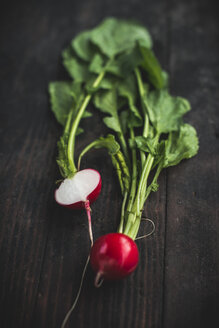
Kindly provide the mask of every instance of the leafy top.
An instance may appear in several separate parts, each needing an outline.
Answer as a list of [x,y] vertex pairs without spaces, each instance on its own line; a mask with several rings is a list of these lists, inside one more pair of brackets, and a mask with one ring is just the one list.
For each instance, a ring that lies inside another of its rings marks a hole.
[[70,110],[76,111],[79,98],[82,92],[80,83],[63,81],[58,81],[60,82],[51,82],[49,85],[49,89],[51,104],[51,108],[58,122],[64,126],[66,122]]
[[198,139],[196,131],[191,125],[187,124],[182,124],[179,131],[170,133],[168,138],[165,142],[165,148],[164,163],[163,167],[167,167],[176,165],[183,159],[187,159],[192,157],[196,155],[198,151],[199,146],[198,143]]
[[189,102],[185,99],[180,97],[172,97],[166,89],[161,90],[156,90],[149,93],[147,99],[147,106],[149,117],[154,127],[159,134],[164,133],[168,133],[172,131],[177,131],[182,123],[182,116],[191,109]]
[[71,45],[72,47],[75,51],[78,56],[79,57],[84,60],[86,61],[90,61],[92,58],[94,54],[94,50],[90,41],[91,33],[89,30],[87,31],[82,32],[75,37],[76,38],[72,40]]
[[165,77],[164,77],[162,69],[159,62],[154,53],[151,49],[147,49],[149,48],[143,46],[139,46],[141,55],[143,59],[141,63],[142,68],[148,73],[148,79],[156,89],[162,89],[165,85]]
[[[50,82],[49,89],[52,109],[58,122],[64,126],[63,135],[58,143],[59,155],[57,160],[63,177],[68,177],[75,173],[77,169],[74,163],[74,152],[75,136],[83,131],[80,125],[80,119],[91,115],[86,108],[91,99],[95,107],[105,114],[103,120],[107,127],[116,132],[121,148],[118,152],[118,145],[113,136],[109,135],[105,138],[99,138],[92,147],[103,147],[108,148],[114,165],[117,170],[122,190],[127,191],[130,180],[122,179],[121,173],[124,168],[123,164],[126,162],[128,168],[131,169],[131,162],[135,167],[133,173],[137,170],[138,160],[136,156],[139,149],[142,173],[142,179],[148,176],[150,169],[158,166],[158,176],[161,164],[166,167],[178,164],[184,158],[190,158],[198,152],[198,141],[195,130],[192,126],[183,123],[183,117],[190,109],[190,104],[186,99],[172,96],[168,90],[168,75],[162,68],[152,49],[152,41],[149,33],[145,27],[136,22],[111,17],[106,19],[95,28],[84,31],[76,36],[71,43],[63,52],[63,64],[73,81]],[[146,185],[141,181],[138,193],[146,196],[143,189]],[[141,169],[134,177],[141,177]],[[137,188],[135,181],[131,192]],[[135,136],[141,131],[142,135]],[[124,176],[130,176],[124,172]],[[123,160],[119,157],[124,155]],[[153,184],[157,183],[155,178]]]
[[91,35],[91,42],[98,46],[102,53],[106,55],[107,57],[112,58],[121,53],[125,51],[134,47],[137,42],[144,46],[148,48],[152,48],[152,41],[150,35],[145,27],[137,23],[132,21],[122,20],[114,18],[108,18],[103,21],[99,26],[92,30]]

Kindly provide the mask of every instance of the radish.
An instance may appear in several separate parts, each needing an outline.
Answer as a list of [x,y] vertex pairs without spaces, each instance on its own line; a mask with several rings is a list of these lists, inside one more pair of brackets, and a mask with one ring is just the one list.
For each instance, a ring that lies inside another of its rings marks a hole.
[[89,232],[90,236],[91,244],[93,244],[93,237],[91,223],[91,216],[90,212],[91,212],[90,204],[94,202],[100,194],[102,182],[99,172],[93,169],[86,169],[79,171],[71,178],[66,178],[61,184],[58,189],[55,190],[55,199],[57,203],[65,207],[73,209],[80,209],[85,208],[87,213],[89,228]]
[[65,179],[61,184],[58,189],[55,190],[55,199],[58,204],[74,209],[80,209],[84,207],[87,200],[92,203],[96,200],[100,193],[101,189],[101,177],[98,171],[91,169],[85,169],[80,171],[79,171],[71,178]]
[[91,249],[90,256],[90,260],[93,270],[97,273],[95,281],[95,285],[96,287],[100,286],[102,279],[110,280],[114,280],[123,278],[133,272],[137,266],[139,259],[139,254],[137,246],[133,239],[126,235],[122,233],[111,233],[100,237],[95,242]]

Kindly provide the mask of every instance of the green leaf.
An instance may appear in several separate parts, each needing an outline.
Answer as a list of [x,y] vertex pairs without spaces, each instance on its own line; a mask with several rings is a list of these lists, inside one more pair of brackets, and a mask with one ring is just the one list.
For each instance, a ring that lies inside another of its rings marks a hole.
[[[76,116],[80,104],[84,97],[84,95],[81,89],[81,84],[74,82],[51,82],[49,85],[49,90],[51,103],[51,107],[58,122],[64,126],[65,126],[70,111],[72,111],[72,119]],[[93,114],[86,110],[83,114],[82,118],[89,118]],[[76,135],[82,134],[83,130],[82,128],[78,127]]]
[[64,66],[71,77],[77,82],[87,82],[90,78],[91,80],[92,75],[89,71],[89,68],[87,63],[82,61],[75,57],[70,57],[68,58],[64,58],[63,61]]
[[109,63],[106,67],[106,71],[117,76],[125,78],[133,72],[136,67],[140,64],[142,60],[142,56],[141,56],[137,47],[135,47],[117,56],[116,58],[109,62]]
[[142,151],[148,153],[149,153],[153,156],[156,156],[157,152],[157,144],[155,147],[154,142],[155,139],[150,137],[136,136],[133,141],[133,139],[128,140],[130,141],[130,146],[132,147],[136,147]]
[[71,109],[75,110],[76,112],[78,98],[81,93],[81,87],[79,83],[71,82],[67,82],[61,81],[59,82],[51,82],[49,85],[49,90],[51,105],[52,110],[57,120],[60,124],[65,125],[68,115]]
[[107,57],[112,58],[118,54],[134,47],[137,41],[142,45],[149,48],[152,46],[152,43],[150,35],[146,28],[135,22],[128,21],[114,18],[107,18],[98,26],[92,30],[91,35],[91,40],[94,44],[98,46],[102,53],[106,55]]
[[119,117],[122,130],[124,135],[126,134],[128,126],[129,120],[129,112],[127,110],[123,110],[120,114]]
[[129,113],[128,126],[131,127],[137,127],[141,126],[143,122],[140,114],[136,106],[135,105],[137,95],[137,91],[135,83],[135,80],[133,75],[129,75],[129,77],[121,81],[118,85],[118,93],[120,96],[125,98],[128,103]]
[[163,80],[164,83],[163,88],[168,88],[169,86],[169,76],[167,72],[163,70],[162,72]]
[[117,97],[115,89],[111,90],[99,90],[97,94],[96,94],[94,98],[94,102],[95,106],[101,110],[102,112],[110,114],[113,116],[117,114]]
[[57,144],[58,148],[58,154],[57,163],[59,167],[61,175],[65,178],[71,176],[72,172],[71,168],[69,167],[67,155],[67,151],[69,134],[68,133],[64,133],[62,137],[60,139]]
[[105,117],[103,120],[103,121],[107,127],[113,130],[118,133],[121,133],[121,128],[120,123],[117,117]]
[[155,192],[158,191],[159,187],[159,184],[157,182],[153,182],[151,185],[151,191]]
[[82,118],[88,118],[93,116],[93,114],[87,110],[83,113]]
[[77,136],[83,133],[84,131],[84,129],[80,127],[78,127],[76,132],[76,136]]
[[89,66],[89,70],[90,72],[99,74],[100,73],[103,71],[105,62],[103,56],[102,56],[99,54],[95,54]]
[[82,59],[86,61],[90,61],[92,58],[94,54],[94,51],[92,43],[90,41],[91,31],[84,31],[76,36],[72,41],[71,43],[72,47],[75,51],[78,56]]
[[156,90],[149,93],[146,100],[149,117],[154,127],[159,134],[178,130],[182,122],[182,116],[191,109],[189,103],[186,99],[179,97],[174,97],[169,94],[167,90]]
[[[116,86],[119,81],[118,77],[109,74],[105,74],[99,85],[95,90],[96,91],[100,89],[108,90],[116,88]],[[93,76],[88,82],[86,85],[86,87],[88,91],[93,90],[93,84],[96,79],[96,76]]]
[[[71,166],[69,164],[68,156],[67,152],[68,148],[69,132],[65,133],[64,131],[63,136],[61,136],[57,144],[58,148],[58,152],[57,163],[58,164],[61,175],[65,178],[70,178],[73,174]],[[81,134],[84,130],[82,128],[78,127],[76,134],[77,135]]]
[[94,148],[98,149],[101,148],[107,148],[108,151],[110,155],[116,155],[116,153],[120,150],[120,146],[118,142],[115,139],[114,135],[110,134],[108,134],[107,137],[100,137],[100,138],[96,140],[96,144],[95,144]]
[[101,82],[99,86],[100,89],[107,89],[109,90],[115,88],[117,84],[118,84],[120,80],[116,77],[112,75],[108,74],[106,74]]
[[105,117],[104,119],[104,123],[111,129],[119,133],[122,133],[121,127],[120,125],[119,118],[118,114],[119,106],[117,99],[117,95],[115,89],[111,89],[113,90],[100,90],[95,94],[94,99],[94,105],[104,113],[111,115],[111,117]]
[[170,133],[168,138],[165,142],[165,152],[164,163],[163,167],[167,167],[177,165],[181,160],[190,158],[196,155],[197,153],[199,148],[197,135],[196,130],[192,126],[188,124],[185,124],[181,126],[179,131]]
[[159,62],[154,54],[154,52],[152,50],[142,46],[139,47],[143,58],[141,65],[143,68],[148,74],[148,79],[154,87],[158,89],[162,89],[164,87],[165,83],[165,82],[162,69]]
[[70,59],[76,57],[75,53],[72,47],[70,46],[72,45],[69,46],[62,51],[62,58],[65,59]]

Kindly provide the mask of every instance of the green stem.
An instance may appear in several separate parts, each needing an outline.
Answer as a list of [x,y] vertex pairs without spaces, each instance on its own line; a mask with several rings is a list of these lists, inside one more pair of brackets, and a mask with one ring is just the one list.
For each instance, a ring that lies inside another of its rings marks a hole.
[[[72,172],[76,172],[78,170],[77,169],[74,162],[75,139],[77,129],[79,125],[80,121],[87,106],[92,96],[92,94],[87,94],[87,95],[84,99],[84,100],[79,110],[78,111],[77,116],[76,116],[71,128],[68,144],[68,147],[67,152],[69,164],[72,170]],[[94,82],[92,86],[92,88],[97,88],[102,80],[105,74],[105,71],[102,71]]]
[[[154,160],[154,155],[153,157],[150,153],[147,158],[147,160],[143,169],[139,184],[138,192],[136,197],[137,199],[137,215],[141,214],[140,213],[140,209],[143,205],[141,204],[144,204],[145,190],[147,185],[147,181],[150,171],[151,171]],[[160,135],[158,133],[155,138],[154,145],[155,146],[158,144]]]
[[[131,152],[132,152],[132,180],[130,192],[129,199],[127,207],[127,211],[130,212],[132,207],[135,195],[137,182],[137,163],[136,150],[134,147]],[[133,139],[135,138],[135,136],[133,128],[130,128],[130,138]]]
[[142,196],[141,195],[142,186],[145,180],[144,179],[148,177],[150,170],[149,172],[148,168],[151,158],[153,158],[151,154],[149,154],[145,163],[143,169],[139,182],[137,192],[134,203],[129,213],[126,226],[124,232],[125,234],[129,235],[131,229],[135,222],[136,218],[136,217],[140,215],[140,200]]
[[151,183],[149,187],[147,188],[143,202],[143,204],[145,203],[149,195],[153,188],[153,186],[156,182],[157,183],[158,178],[161,171],[162,171],[163,167],[162,163],[160,163],[157,168],[157,170]]
[[[134,203],[128,216],[126,226],[124,232],[126,234],[132,237],[133,238],[134,234],[137,234],[137,230],[135,226],[135,222],[139,220],[140,217],[141,219],[141,214],[144,204],[145,195],[145,191],[144,190],[147,184],[147,180],[150,172],[151,171],[154,160],[154,156],[150,154],[149,154],[143,168],[139,182],[137,192]],[[156,137],[154,144],[156,145],[158,143],[159,139],[159,133]],[[140,221],[138,226],[139,228],[140,223]]]
[[122,173],[120,165],[120,163],[119,163],[114,155],[111,156],[111,157],[114,168],[115,167],[117,174],[121,190],[122,195],[124,192],[124,183],[122,177]]
[[[146,194],[143,191],[143,187],[148,178],[150,172],[154,159],[154,157],[150,154],[149,154],[145,163],[139,183],[139,185],[136,198],[136,203],[137,209],[136,207],[137,215],[137,216],[140,215],[140,201],[142,197],[142,196]],[[143,195],[142,194],[143,192]]]
[[142,98],[145,94],[145,91],[141,76],[140,70],[137,68],[135,69],[135,73],[138,85],[140,95]]
[[[149,132],[149,118],[147,114],[145,114],[144,117],[144,123],[143,134],[142,132],[143,137],[147,137]],[[142,151],[140,151],[141,160],[142,168],[144,164],[145,163],[146,157],[145,153]]]
[[68,117],[65,125],[64,132],[64,133],[68,133],[70,128],[70,124],[72,119],[73,114],[73,110],[71,110],[68,115]]
[[134,239],[133,236],[133,230],[134,228],[134,233],[138,234],[135,227],[136,225],[135,223],[141,218],[142,206],[141,208],[142,191],[142,187],[145,180],[147,180],[151,168],[153,163],[153,156],[152,158],[150,154],[149,155],[146,162],[141,176],[137,193],[130,215],[128,217],[126,229],[126,234],[130,236],[130,237]]
[[119,228],[118,227],[118,232],[122,233],[123,231],[124,222],[125,214],[125,207],[127,199],[128,193],[128,191],[125,191],[122,205],[121,212],[121,218]]
[[137,217],[133,225],[129,231],[128,234],[133,240],[136,238],[139,228],[141,221],[141,216],[139,217]]
[[[153,188],[153,184],[157,182],[159,175],[163,168],[162,163],[160,163],[155,174],[153,179],[150,185],[147,189],[145,195],[145,196],[142,203],[141,204],[141,212],[142,212],[144,205]],[[139,228],[141,221],[141,216],[140,216],[138,217],[137,217],[133,225],[129,231],[128,230],[128,234],[133,240],[136,238]]]
[[126,163],[123,153],[120,151],[118,151],[115,155],[111,155],[112,161],[117,171],[117,175],[119,179],[121,188],[122,195],[124,192],[125,191],[129,191],[130,187],[130,176],[129,169]]
[[125,226],[124,231],[123,233],[129,236],[130,236],[129,233],[130,230],[134,223],[136,219],[136,212],[129,212],[128,215],[127,222]]
[[123,133],[118,133],[117,136],[118,134],[118,138],[120,142],[123,152],[127,161],[128,166],[130,169],[130,162],[128,150],[127,146]]
[[139,183],[139,185],[136,197],[135,202],[132,209],[132,213],[135,213],[135,218],[133,221],[133,217],[127,219],[130,221],[129,229],[128,229],[127,233],[131,238],[135,239],[135,238],[137,234],[140,223],[142,210],[144,205],[144,198],[145,194],[143,188],[147,180],[153,164],[154,158],[151,154],[149,154],[145,163],[142,173]]
[[[147,137],[149,132],[149,118],[147,113],[147,109],[146,102],[144,101],[146,97],[146,93],[145,90],[141,76],[140,70],[137,68],[136,67],[135,71],[139,92],[141,100],[141,104],[144,115],[144,120],[143,137]],[[146,159],[145,153],[142,150],[140,153],[142,168],[144,164]]]
[[76,132],[81,119],[84,112],[91,98],[91,94],[88,94],[85,98],[82,104],[74,121],[72,125],[68,143],[68,149],[67,151],[69,163],[71,168],[73,172],[76,172],[77,170],[74,161],[74,156],[75,140]]
[[78,171],[80,170],[80,166],[82,157],[86,154],[89,150],[97,145],[98,145],[99,141],[100,140],[96,140],[94,141],[84,148],[80,154],[78,159],[78,163],[77,168],[78,166]]
[[[126,211],[128,215],[128,219],[124,228],[124,229],[123,233],[127,234],[132,223],[135,219],[135,214],[133,213],[131,213],[132,208],[135,197],[137,182],[137,164],[136,149],[133,148],[131,151],[132,155],[132,179],[128,202]],[[134,140],[135,136],[133,128],[130,128],[130,138]]]

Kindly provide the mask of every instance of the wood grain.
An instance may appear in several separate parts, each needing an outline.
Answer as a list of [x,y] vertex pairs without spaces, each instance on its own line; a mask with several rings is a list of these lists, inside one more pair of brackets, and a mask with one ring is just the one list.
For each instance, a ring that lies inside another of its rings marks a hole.
[[[218,198],[218,122],[217,110],[218,104],[219,57],[217,12],[205,1],[180,2],[171,0],[141,1],[103,1],[97,0],[65,1],[27,1],[8,3],[1,13],[2,28],[0,34],[2,43],[0,61],[2,77],[1,97],[1,161],[2,167],[1,184],[2,188],[0,234],[0,328],[54,328],[59,327],[76,294],[82,272],[89,250],[86,216],[82,211],[74,213],[56,205],[53,198],[54,182],[60,177],[56,164],[56,143],[62,131],[55,121],[49,107],[47,88],[49,81],[66,79],[66,74],[61,64],[60,52],[79,31],[94,26],[107,16],[113,16],[137,19],[148,27],[155,41],[155,50],[165,69],[169,71],[172,93],[187,97],[191,102],[193,109],[186,119],[198,129],[200,140],[200,151],[198,156],[162,173],[159,180],[160,190],[151,196],[145,208],[145,216],[153,218],[156,225],[156,232],[147,239],[138,241],[141,259],[137,271],[125,281],[105,284],[99,289],[93,287],[94,275],[89,267],[78,305],[69,322],[69,327],[80,328],[123,328],[136,328],[215,327],[210,323],[217,319],[217,302],[219,289]],[[92,209],[95,238],[105,233],[116,230],[119,221],[121,201],[119,186],[107,155],[102,149],[87,155],[82,164],[100,170],[103,181],[102,193]],[[92,130],[88,121],[83,122],[86,133],[78,138],[77,151],[83,148],[87,143],[106,131],[102,126],[101,117],[95,113]],[[143,223],[139,234],[145,233],[149,227]]]
[[215,20],[217,9],[214,15],[206,1],[193,1],[188,3],[173,1],[171,5],[170,17],[171,25],[171,50],[170,62],[171,84],[174,94],[181,94],[189,99],[193,109],[187,116],[186,121],[191,123],[196,127],[200,140],[200,149],[198,155],[191,160],[183,162],[178,166],[168,170],[168,182],[167,189],[168,193],[165,259],[164,322],[164,327],[168,328],[201,327],[219,327],[219,321],[217,312],[219,291],[219,265],[218,261],[219,247],[219,225],[218,218],[219,174],[217,165],[219,158],[219,149],[217,133],[218,129],[218,104],[219,98],[216,89],[219,78],[219,50],[217,41],[218,37],[218,20]]

